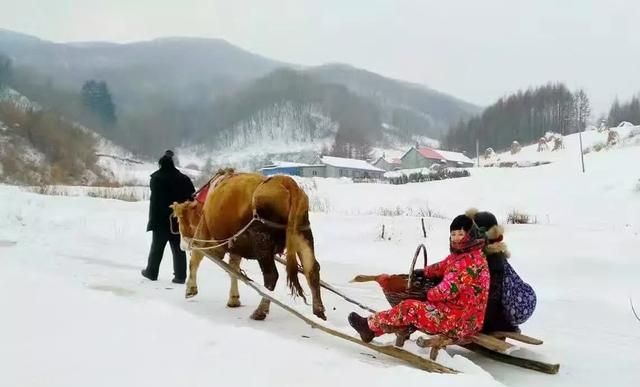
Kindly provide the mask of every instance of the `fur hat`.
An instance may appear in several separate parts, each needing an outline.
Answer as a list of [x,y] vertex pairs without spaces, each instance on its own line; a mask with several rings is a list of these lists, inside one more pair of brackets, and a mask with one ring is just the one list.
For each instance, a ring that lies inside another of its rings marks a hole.
[[510,258],[510,254],[505,243],[503,241],[504,230],[503,226],[499,225],[495,216],[495,215],[487,211],[479,211],[474,208],[470,208],[464,213],[473,219],[479,230],[487,240],[487,244],[485,248],[485,252],[490,254],[499,252],[503,253]]
[[479,211],[475,208],[471,208],[464,213],[469,217],[472,218],[478,227],[487,231],[493,227],[498,225],[498,221],[494,214],[490,212],[486,211]]
[[453,219],[452,223],[450,225],[450,231],[459,230],[464,230],[465,232],[469,232],[473,226],[473,222],[472,218],[469,217],[463,214],[464,215],[459,215]]

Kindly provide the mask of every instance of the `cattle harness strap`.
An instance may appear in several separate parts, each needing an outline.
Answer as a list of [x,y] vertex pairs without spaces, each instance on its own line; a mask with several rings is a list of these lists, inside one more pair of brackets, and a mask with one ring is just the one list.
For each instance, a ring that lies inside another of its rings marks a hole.
[[[218,248],[229,244],[242,234],[256,221],[260,222],[270,227],[284,230],[288,226],[268,220],[260,216],[254,208],[252,218],[246,225],[233,235],[227,238],[218,240],[214,239],[205,239],[191,238],[188,246],[190,250],[203,251]],[[217,243],[214,246],[200,247],[193,246],[193,242],[202,243]],[[310,230],[310,224],[299,226],[297,230],[303,231]],[[202,217],[193,235],[197,235],[198,232],[204,220]]]
[[[260,222],[268,227],[283,230],[287,229],[287,225],[275,222],[264,218],[259,215],[256,208],[254,206],[252,219],[248,223],[232,236],[221,240],[211,239],[206,239],[190,238],[188,248],[191,250],[198,250],[203,251],[218,248],[230,244],[242,234],[256,221]],[[215,179],[211,178],[210,184],[213,180],[213,184],[210,188],[216,187],[218,182],[229,175],[222,175]],[[193,246],[193,242],[204,243],[214,243],[217,245],[204,247],[197,247]],[[308,223],[297,227],[297,230],[303,231],[307,231],[311,229],[310,224]],[[194,233],[194,236],[197,235],[204,219],[202,216]],[[179,232],[174,232],[172,223],[170,219],[171,233],[175,234],[179,234]],[[269,178],[259,184],[260,186],[270,179]],[[171,219],[173,214],[169,215]]]

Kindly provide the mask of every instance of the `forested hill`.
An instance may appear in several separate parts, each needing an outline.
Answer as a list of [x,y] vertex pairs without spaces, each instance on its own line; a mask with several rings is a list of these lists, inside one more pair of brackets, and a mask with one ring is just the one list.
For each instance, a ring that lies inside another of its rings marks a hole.
[[9,85],[27,97],[97,130],[111,140],[141,154],[154,155],[166,148],[205,142],[215,145],[242,144],[263,138],[250,127],[260,122],[260,130],[274,140],[289,141],[315,139],[327,135],[340,135],[339,141],[358,141],[376,145],[398,140],[412,142],[416,136],[441,138],[451,124],[479,112],[478,107],[427,87],[384,77],[374,73],[342,64],[310,67],[286,63],[256,55],[219,39],[181,38],[165,38],[127,44],[96,42],[66,44],[49,42],[35,37],[0,29],[0,57],[8,58],[12,70]]
[[583,90],[571,91],[563,83],[553,83],[515,93],[500,99],[495,103],[488,107],[480,114],[467,121],[462,121],[451,127],[445,138],[445,142],[450,148],[459,149],[475,153],[477,139],[482,150],[490,147],[496,149],[505,149],[514,141],[524,144],[535,142],[548,131],[557,132],[563,135],[577,132],[585,126],[590,113],[590,105],[588,97]]

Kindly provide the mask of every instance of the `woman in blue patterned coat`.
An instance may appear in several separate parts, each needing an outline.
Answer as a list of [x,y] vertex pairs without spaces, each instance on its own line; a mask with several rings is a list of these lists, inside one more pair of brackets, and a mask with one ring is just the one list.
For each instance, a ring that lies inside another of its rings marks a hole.
[[480,233],[486,241],[483,251],[487,259],[490,272],[490,282],[489,297],[482,332],[487,333],[497,331],[521,332],[518,326],[528,320],[534,312],[537,301],[535,293],[532,287],[521,279],[507,260],[510,258],[510,253],[504,240],[504,230],[492,213],[485,211],[480,212],[475,209],[469,209],[465,214],[473,219]]

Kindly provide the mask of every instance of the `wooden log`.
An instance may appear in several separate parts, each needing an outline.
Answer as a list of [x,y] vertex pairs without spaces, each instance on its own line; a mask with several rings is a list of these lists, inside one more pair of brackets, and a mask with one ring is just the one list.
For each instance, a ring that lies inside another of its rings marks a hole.
[[416,341],[416,345],[423,348],[430,348],[430,359],[434,361],[437,359],[438,352],[442,349],[446,348],[447,345],[454,344],[454,341],[445,336],[439,335],[430,337],[424,336],[419,337]]
[[441,349],[445,348],[448,345],[463,345],[471,342],[496,352],[503,353],[507,352],[515,346],[490,336],[482,334],[478,334],[465,342],[457,342],[444,336],[440,335],[430,337],[422,336],[417,339],[416,344],[420,347],[427,348],[431,348],[432,360],[437,356],[437,352]]
[[471,340],[474,343],[491,350],[502,353],[506,353],[510,351],[514,346],[506,342],[491,336],[480,333],[472,337]]
[[404,330],[406,331],[401,331],[396,333],[396,339],[395,346],[399,347],[403,347],[405,342],[409,339],[412,332],[408,330]]
[[495,337],[499,339],[503,339],[507,338],[524,343],[534,345],[542,345],[543,341],[539,339],[518,333],[514,332],[509,332],[495,331],[497,332],[492,332],[488,335]]
[[453,343],[452,339],[449,339],[444,336],[436,335],[438,336],[423,336],[419,337],[416,341],[416,345],[423,348],[430,348],[436,346],[440,346],[442,347]]
[[268,293],[268,290],[255,282],[245,275],[233,269],[225,262],[205,254],[207,258],[216,264],[229,274],[253,289],[259,294],[305,322],[309,325],[331,335],[365,347],[403,361],[417,368],[425,371],[434,373],[453,374],[459,373],[459,371],[442,365],[400,348],[390,345],[381,345],[370,343],[366,343],[359,339],[327,327],[305,316]]
[[461,346],[467,349],[497,361],[517,366],[523,368],[545,373],[550,374],[557,374],[561,365],[558,364],[551,364],[535,360],[527,359],[505,354],[491,350],[475,343],[469,343]]

